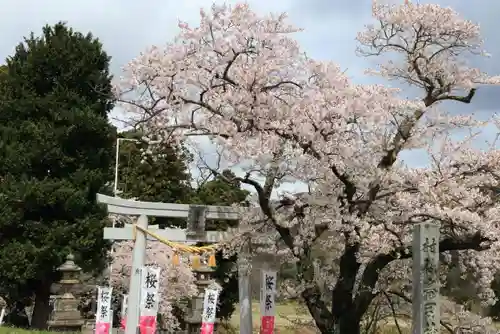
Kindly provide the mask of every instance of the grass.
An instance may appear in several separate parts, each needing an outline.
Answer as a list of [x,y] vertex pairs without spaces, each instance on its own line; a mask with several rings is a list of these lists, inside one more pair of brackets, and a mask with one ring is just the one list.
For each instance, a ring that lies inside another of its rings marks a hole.
[[[300,307],[295,303],[276,304],[276,317],[275,321],[277,333],[282,334],[312,334],[316,333],[306,327],[299,328],[292,322],[287,319],[293,319],[301,321],[309,321],[311,318],[307,312],[301,312]],[[224,326],[225,330],[219,331],[227,334],[238,333],[239,325],[239,307],[237,307],[230,322]],[[55,332],[39,331],[29,331],[5,327],[0,327],[0,334],[52,334]],[[260,323],[260,304],[257,300],[252,303],[252,313],[255,332],[258,331]]]
[[[311,321],[311,316],[307,312],[302,312],[301,309],[297,303],[284,303],[276,305],[276,310],[275,327],[280,334],[287,334],[302,333],[306,334],[311,333],[316,333],[313,331],[309,331],[305,326],[299,329],[296,327],[298,326],[289,320],[297,320],[303,322]],[[260,324],[260,305],[259,301],[252,301],[252,317],[254,330],[258,331]],[[230,321],[229,325],[237,330],[239,327],[239,307],[237,306],[233,316]]]
[[43,331],[38,331],[24,330],[15,328],[5,327],[0,327],[0,334],[52,334],[55,332]]
[[[275,326],[277,334],[314,334],[318,333],[314,327],[303,325],[304,326],[297,325],[297,322],[307,323],[313,320],[307,310],[296,303],[283,303],[276,305],[276,311]],[[237,307],[229,324],[225,324],[225,331],[221,331],[221,334],[239,334],[239,307]],[[252,303],[252,316],[254,332],[258,333],[260,322],[260,304],[257,300]],[[378,334],[399,334],[399,332],[395,326],[389,326],[391,325],[383,327],[385,328]],[[411,330],[408,328],[402,328],[403,334],[410,334]]]
[[[276,330],[276,334],[316,334],[317,332],[313,329],[306,327],[298,328],[294,328],[287,326],[291,323],[286,323],[283,318],[280,324],[277,325]],[[6,327],[0,327],[0,334],[64,334],[60,332],[38,331],[24,330]],[[230,324],[229,328],[225,326],[219,332],[219,334],[239,334],[238,327],[233,324]],[[387,328],[382,332],[376,334],[399,334],[396,328]],[[258,325],[256,322],[256,326],[253,330],[257,333],[258,331]],[[410,332],[403,330],[403,334],[410,334]]]
[[[277,334],[317,334],[316,330],[310,326],[298,326],[295,321],[299,321],[305,323],[311,321],[311,317],[307,311],[296,303],[283,303],[276,305],[276,311],[275,326]],[[237,307],[229,323],[222,324],[219,334],[239,334],[239,307]],[[53,334],[56,332],[42,331],[34,331],[24,330],[6,327],[0,327],[0,334]],[[252,314],[254,326],[254,332],[258,333],[260,322],[260,305],[258,301],[254,301],[252,304]],[[383,331],[376,334],[400,334],[394,326],[387,326]],[[410,330],[406,328],[403,330],[403,334],[410,334]]]
[[81,334],[84,332],[60,332],[46,331],[26,330],[16,328],[8,327],[0,327],[0,334],[56,334],[54,333],[61,334]]

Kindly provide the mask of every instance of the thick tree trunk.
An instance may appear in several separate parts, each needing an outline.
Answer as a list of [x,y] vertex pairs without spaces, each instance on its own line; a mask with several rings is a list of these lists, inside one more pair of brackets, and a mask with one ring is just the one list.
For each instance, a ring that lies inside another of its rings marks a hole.
[[336,328],[336,332],[332,332],[332,333],[337,334],[361,334],[361,319],[355,316],[347,315],[345,315],[341,317],[337,323]]
[[[327,333],[342,334],[361,334],[361,321],[367,309],[364,304],[358,303],[358,297],[364,294],[362,292],[354,298],[352,297],[346,298],[345,291],[334,290],[332,294],[332,314],[335,330]],[[347,278],[344,280],[348,281],[353,278]],[[354,291],[351,291],[350,297],[352,296]],[[345,279],[340,277],[339,277],[339,279]]]
[[34,307],[31,322],[31,327],[36,329],[43,330],[47,329],[47,321],[49,320],[50,312],[50,307],[49,303],[50,299],[50,292],[51,282],[43,281],[39,283],[39,284],[35,292],[36,294]]
[[315,285],[305,289],[302,293],[302,298],[303,298],[310,313],[314,320],[317,327],[322,334],[333,333],[335,323],[331,313],[328,309],[326,303],[322,300],[321,295],[319,288]]
[[336,316],[329,311],[321,297],[320,290],[316,287],[311,287],[303,291],[302,296],[305,301],[309,311],[313,318],[317,327],[322,334],[361,334],[361,319],[359,310],[354,309],[354,307],[343,314]]
[[[340,260],[339,276],[335,287],[332,293],[332,306],[330,310],[322,297],[322,293],[314,278],[311,256],[309,248],[303,248],[304,256],[298,263],[298,272],[299,276],[305,283],[307,287],[302,293],[302,297],[307,305],[309,311],[315,322],[317,327],[322,334],[361,334],[361,319],[371,301],[371,293],[359,293],[354,299],[354,292],[356,276],[360,266],[356,259],[356,253],[358,250],[358,245],[347,247]],[[363,300],[358,302],[360,296]]]
[[332,292],[332,314],[335,324],[335,334],[361,334],[360,322],[365,310],[360,310],[358,305],[355,300],[354,292],[357,274],[360,266],[356,259],[356,255],[360,246],[356,244],[355,245],[347,246],[343,254],[340,259],[339,268],[339,276],[335,287]]

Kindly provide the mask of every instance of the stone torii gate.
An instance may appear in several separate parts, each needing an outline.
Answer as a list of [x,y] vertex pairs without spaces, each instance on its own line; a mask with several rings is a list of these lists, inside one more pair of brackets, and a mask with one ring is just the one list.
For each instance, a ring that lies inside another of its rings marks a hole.
[[220,220],[240,220],[240,212],[235,208],[228,206],[210,206],[168,203],[146,202],[130,200],[97,194],[97,202],[107,205],[108,213],[123,215],[139,216],[136,224],[139,228],[130,225],[120,228],[104,228],[104,239],[113,240],[134,240],[132,268],[129,291],[128,307],[129,311],[126,320],[126,334],[135,334],[137,329],[139,317],[141,267],[145,264],[146,244],[146,239],[155,240],[147,235],[141,229],[148,230],[148,216],[178,218],[188,218],[188,230],[168,228],[162,229],[155,228],[154,233],[173,242],[193,243],[202,242],[215,243],[231,237],[231,232],[205,231],[205,219]]

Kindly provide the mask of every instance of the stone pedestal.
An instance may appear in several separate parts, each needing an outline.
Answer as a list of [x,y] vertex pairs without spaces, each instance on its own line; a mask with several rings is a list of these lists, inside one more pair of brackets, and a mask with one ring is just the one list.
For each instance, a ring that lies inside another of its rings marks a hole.
[[81,331],[84,321],[81,317],[78,309],[79,301],[73,298],[68,298],[68,296],[63,296],[56,298],[53,313],[52,319],[48,323],[49,327],[51,331],[72,332],[77,331]]
[[51,318],[48,322],[48,324],[50,331],[63,332],[81,332],[84,321],[78,309],[79,302],[70,291],[75,285],[80,283],[79,278],[81,269],[74,262],[74,257],[70,254],[67,258],[66,262],[57,269],[62,273],[62,278],[60,282],[62,295],[54,296],[54,307]]
[[[208,287],[214,283],[213,276],[214,270],[210,267],[204,265],[197,269],[193,269],[196,279],[195,285],[196,283],[198,290],[197,295],[193,297],[190,303],[190,310],[185,320],[187,327],[186,334],[199,334],[201,330],[203,306],[205,291]],[[217,321],[215,325],[215,331],[217,328]]]
[[85,322],[84,323],[82,327],[82,333],[85,334],[94,334],[95,332],[95,319],[92,320],[88,319],[83,321]]

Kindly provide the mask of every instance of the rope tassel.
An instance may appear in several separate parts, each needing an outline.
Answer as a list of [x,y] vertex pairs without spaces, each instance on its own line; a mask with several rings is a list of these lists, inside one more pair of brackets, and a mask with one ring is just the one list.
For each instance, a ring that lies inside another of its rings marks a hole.
[[200,259],[199,255],[195,254],[191,256],[191,267],[196,270],[197,269],[199,269],[201,265],[200,260]]
[[213,253],[211,253],[208,260],[208,266],[214,268],[212,267],[216,267],[217,263],[216,265],[216,261],[215,254]]
[[174,252],[172,260],[173,265],[177,265],[176,266],[180,265],[180,258],[178,253],[176,252]]

